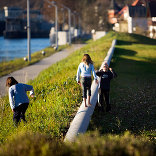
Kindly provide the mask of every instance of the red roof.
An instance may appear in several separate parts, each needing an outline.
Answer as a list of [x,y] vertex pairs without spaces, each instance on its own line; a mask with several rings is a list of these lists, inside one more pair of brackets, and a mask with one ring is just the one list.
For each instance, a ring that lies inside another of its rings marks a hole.
[[138,4],[140,0],[137,0],[133,2],[132,5],[132,6],[136,6]]
[[122,16],[125,10],[127,10],[128,6],[126,6],[120,10],[118,14],[118,16]]
[[[143,4],[142,0],[135,0],[131,5],[131,6],[135,6],[139,5],[139,6]],[[129,6],[125,6],[125,7],[121,9],[118,13],[118,16],[122,16],[124,12],[128,7]],[[147,0],[149,1],[151,0]]]
[[[135,6],[133,7],[138,6],[142,6],[142,4],[146,4],[145,5],[147,8],[147,17],[156,17],[156,0],[143,0],[145,1],[141,0],[135,0],[131,5],[132,7]],[[127,10],[128,6],[126,6],[122,8],[117,14],[118,18],[120,16],[121,18],[124,14],[124,11]]]

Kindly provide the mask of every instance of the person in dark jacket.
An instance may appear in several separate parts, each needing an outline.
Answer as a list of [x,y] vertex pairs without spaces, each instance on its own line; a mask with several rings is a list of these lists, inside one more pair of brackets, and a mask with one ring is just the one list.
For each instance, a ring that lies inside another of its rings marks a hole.
[[117,78],[117,75],[113,69],[108,67],[108,64],[106,63],[104,63],[103,69],[99,70],[101,71],[96,71],[96,75],[100,77],[101,79],[99,88],[98,99],[98,103],[102,108],[103,112],[104,110],[104,101],[106,104],[106,112],[110,111],[111,109],[111,107],[109,99],[110,83],[111,79],[115,78],[116,76]]

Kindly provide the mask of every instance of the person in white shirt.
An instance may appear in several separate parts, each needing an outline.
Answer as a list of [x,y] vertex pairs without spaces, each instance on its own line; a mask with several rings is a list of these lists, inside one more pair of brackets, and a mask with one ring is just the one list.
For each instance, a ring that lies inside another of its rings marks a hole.
[[27,109],[29,104],[29,100],[27,95],[27,91],[30,91],[30,96],[33,97],[34,95],[34,90],[32,86],[30,85],[25,84],[21,83],[19,83],[13,78],[15,77],[8,77],[6,81],[6,86],[9,87],[9,100],[11,108],[14,114],[13,115],[13,120],[16,126],[19,123],[20,119],[23,119],[23,121],[27,121],[25,119],[25,113]]
[[[78,84],[82,86],[83,94],[83,100],[86,108],[87,106],[86,102],[87,96],[87,90],[88,92],[88,106],[91,106],[90,100],[91,92],[91,84],[92,80],[91,78],[91,74],[93,74],[94,79],[96,82],[97,84],[98,82],[97,77],[94,69],[93,62],[91,59],[91,58],[88,54],[84,54],[83,59],[82,57],[82,62],[79,64],[77,72],[77,76],[76,80]],[[80,75],[81,77],[81,82],[80,79]]]

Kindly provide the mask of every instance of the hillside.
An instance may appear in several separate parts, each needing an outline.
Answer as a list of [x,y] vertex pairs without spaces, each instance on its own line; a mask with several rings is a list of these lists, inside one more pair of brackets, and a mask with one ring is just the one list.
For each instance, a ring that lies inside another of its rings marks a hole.
[[[107,0],[79,0],[79,2],[78,2],[75,0],[56,0],[57,3],[61,3],[69,7],[73,8],[74,5],[78,3],[82,3],[86,8],[87,4],[92,4],[92,2],[95,6],[96,3],[106,3]],[[23,9],[26,8],[26,0],[11,0],[13,1],[7,0],[0,0],[0,9],[3,9],[4,6],[19,6],[23,8]],[[45,3],[45,0],[30,0],[30,4],[31,8],[35,9],[39,9],[43,7],[43,3]],[[135,0],[128,0],[123,3],[123,1],[121,0],[116,0],[117,3],[121,6],[125,5],[126,4],[130,4]]]
[[[153,156],[156,150],[155,142],[156,118],[155,84],[156,76],[155,68],[156,56],[156,41],[140,35],[110,32],[103,38],[94,42],[90,41],[86,46],[72,54],[67,58],[53,65],[44,71],[34,80],[30,82],[34,87],[36,94],[35,98],[30,100],[30,104],[26,114],[27,124],[21,123],[18,127],[14,127],[12,121],[12,114],[7,97],[0,99],[0,143],[0,155],[44,155],[48,156],[52,153],[55,155],[79,155],[99,155],[120,156],[124,155],[131,156],[148,156],[146,155]],[[76,82],[75,77],[78,65],[80,62],[83,55],[87,51],[93,60],[94,61],[95,69],[99,68],[110,46],[113,39],[117,39],[117,44],[113,58],[111,62],[111,66],[117,72],[118,76],[111,84],[111,97],[112,111],[108,113],[99,112],[99,108],[96,108],[93,116],[91,120],[88,133],[84,136],[80,137],[77,142],[70,144],[64,144],[63,139],[76,112],[82,100],[80,87]]]
[[115,134],[120,134],[127,130],[131,132],[136,135],[145,135],[150,137],[150,139],[156,142],[155,138],[156,134],[156,101],[155,97],[156,81],[156,40],[145,37],[140,35],[132,34],[120,33],[116,34],[117,43],[114,54],[111,64],[111,67],[114,68],[118,75],[116,79],[112,80],[111,89],[111,101],[112,109],[111,113],[104,114],[101,112],[99,112],[99,108],[97,107],[92,119],[90,123],[90,130],[96,130],[96,129],[100,130],[100,134],[106,134],[110,133]]
[[[20,7],[24,9],[27,7],[27,1],[25,0],[19,0],[21,1],[17,0],[13,0],[9,1],[11,0],[7,0],[3,1],[5,0],[0,0],[0,9],[3,9],[4,6],[15,6]],[[30,8],[37,9],[41,9],[43,6],[43,0],[30,0]]]
[[[62,4],[66,6],[71,9],[72,12],[76,11],[78,14],[76,18],[77,24],[78,22],[78,17],[80,17],[81,21],[81,25],[85,31],[91,31],[92,29],[101,30],[107,30],[111,29],[111,25],[108,24],[107,15],[107,11],[110,5],[110,2],[112,1],[104,0],[60,0],[56,0],[56,1],[59,6],[59,23],[62,23],[62,16],[61,5],[59,4]],[[39,9],[44,16],[49,20],[54,19],[54,8],[48,8],[48,5],[50,5],[44,0],[30,0],[30,8],[35,10],[38,9]],[[19,0],[21,1],[15,0],[0,0],[0,9],[3,9],[4,6],[11,6],[22,7],[20,8],[26,9],[27,5],[26,0]],[[116,0],[116,1],[120,7],[122,7],[127,4],[131,4],[132,1],[135,1],[133,0],[127,0],[123,2],[122,0]],[[67,18],[68,18],[67,11],[64,13],[66,20],[65,19],[66,23],[68,21]],[[101,23],[100,21],[102,20],[103,22]]]

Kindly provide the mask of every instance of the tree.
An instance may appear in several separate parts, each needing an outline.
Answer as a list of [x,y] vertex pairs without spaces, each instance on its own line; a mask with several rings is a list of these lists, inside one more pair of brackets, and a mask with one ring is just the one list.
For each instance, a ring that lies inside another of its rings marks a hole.
[[[59,10],[58,9],[59,17],[59,24],[61,25],[63,22],[63,14],[65,18],[65,22],[68,23],[68,14],[66,9],[63,13],[61,10],[62,6],[62,4],[66,6],[71,9],[72,12],[76,11],[81,19],[81,24],[84,30],[85,30],[88,32],[89,32],[93,29],[98,30],[104,30],[108,31],[111,27],[111,26],[108,22],[107,18],[108,16],[107,11],[110,5],[111,0],[107,1],[109,0],[54,0],[57,2]],[[41,11],[41,12],[47,20],[54,22],[55,18],[55,11],[54,7],[49,8],[48,6],[49,4],[45,1],[47,0],[31,0],[30,3],[30,8],[33,9],[37,9]],[[7,0],[0,0],[0,6],[1,10],[4,6],[15,6],[20,7],[24,9],[26,9],[26,0],[11,0],[13,1]],[[135,1],[133,0],[124,0],[126,1],[120,0],[116,0],[117,4],[121,7],[122,7],[127,4],[133,4],[131,3]],[[53,0],[48,0],[51,1]]]

